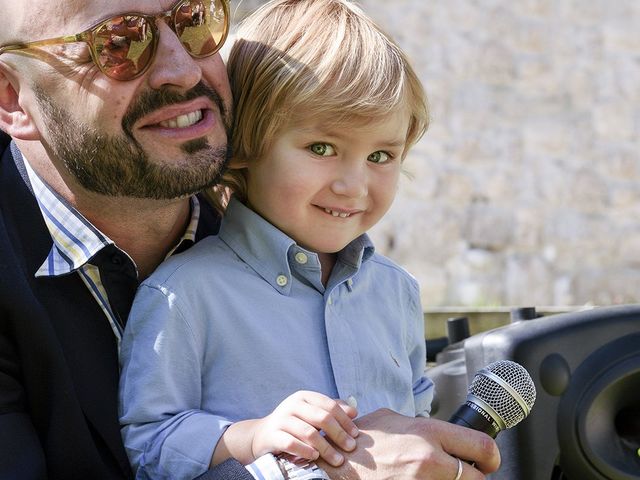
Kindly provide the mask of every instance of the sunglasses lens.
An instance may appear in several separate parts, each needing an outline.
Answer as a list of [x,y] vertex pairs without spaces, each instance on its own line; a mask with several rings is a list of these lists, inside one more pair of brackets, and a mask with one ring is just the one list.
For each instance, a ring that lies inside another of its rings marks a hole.
[[133,78],[142,72],[150,62],[153,56],[154,44],[153,40],[154,33],[148,21],[143,17],[135,15],[125,15],[112,18],[97,28],[94,32],[94,44],[97,60],[104,73],[110,77],[119,80],[127,80]]
[[[96,27],[93,31],[93,40],[94,56],[102,71],[110,77],[119,80],[129,80],[141,74],[152,61],[157,41],[155,28],[150,17],[131,14],[114,17]],[[174,30],[186,50],[194,57],[205,57],[218,51],[225,41],[228,31],[228,8],[225,0],[184,0],[176,5],[172,10],[174,14]]]
[[183,45],[193,57],[202,57],[210,55],[218,51],[226,39],[228,27],[228,19],[226,7],[222,0],[186,0],[177,6],[175,13],[175,31]]

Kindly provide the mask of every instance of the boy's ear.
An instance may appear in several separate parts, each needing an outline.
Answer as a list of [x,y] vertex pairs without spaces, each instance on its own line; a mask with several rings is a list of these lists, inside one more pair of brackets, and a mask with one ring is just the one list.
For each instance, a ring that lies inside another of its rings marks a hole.
[[21,107],[19,94],[20,92],[20,83],[12,70],[5,64],[0,61],[0,128],[14,138],[24,140],[38,140],[40,136],[36,126],[30,114]]

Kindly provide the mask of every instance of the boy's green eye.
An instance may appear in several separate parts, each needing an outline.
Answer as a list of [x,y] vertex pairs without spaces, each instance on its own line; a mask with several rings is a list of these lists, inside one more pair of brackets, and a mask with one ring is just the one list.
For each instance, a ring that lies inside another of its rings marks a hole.
[[388,162],[391,158],[389,154],[385,152],[381,151],[377,151],[372,153],[368,156],[367,160],[374,163],[384,163]]
[[311,144],[309,148],[314,154],[321,156],[328,156],[335,155],[334,148],[330,144],[322,143]]

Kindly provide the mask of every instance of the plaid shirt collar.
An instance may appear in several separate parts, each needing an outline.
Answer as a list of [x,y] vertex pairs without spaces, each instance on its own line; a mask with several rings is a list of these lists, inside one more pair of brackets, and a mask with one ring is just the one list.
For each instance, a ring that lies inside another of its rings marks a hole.
[[[47,257],[36,273],[35,277],[50,276],[57,276],[69,274],[83,267],[101,250],[114,242],[97,229],[79,212],[42,180],[23,157],[24,163],[36,198],[46,224],[53,240],[53,246]],[[200,214],[200,205],[196,196],[192,196],[190,200],[191,204],[191,219],[185,232],[178,243],[166,256],[170,256],[184,241],[194,242]]]

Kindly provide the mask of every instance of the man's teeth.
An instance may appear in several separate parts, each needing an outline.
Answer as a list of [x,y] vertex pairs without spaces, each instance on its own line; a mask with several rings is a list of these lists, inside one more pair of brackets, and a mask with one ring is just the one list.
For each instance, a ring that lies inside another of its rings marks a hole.
[[170,128],[185,128],[195,124],[196,123],[201,120],[203,115],[201,110],[196,110],[196,111],[167,120],[160,122],[159,125],[163,127]]
[[325,212],[332,215],[332,216],[337,217],[345,218],[350,216],[352,214],[342,212],[342,213],[331,210],[332,209],[324,208]]

